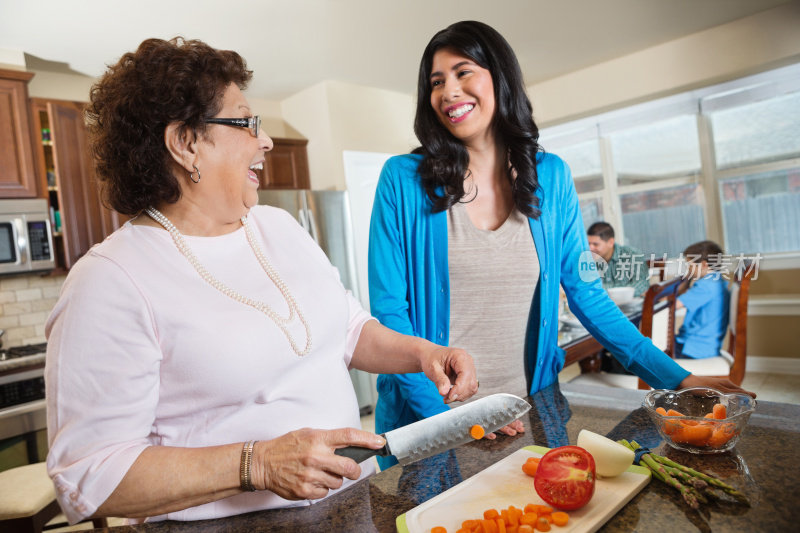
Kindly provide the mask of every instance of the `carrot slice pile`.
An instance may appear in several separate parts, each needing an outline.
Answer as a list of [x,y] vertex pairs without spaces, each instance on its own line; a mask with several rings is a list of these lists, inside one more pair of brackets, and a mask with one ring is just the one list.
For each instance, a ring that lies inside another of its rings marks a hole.
[[[520,509],[513,506],[501,510],[493,509],[485,510],[482,518],[464,520],[460,528],[454,533],[534,533],[538,531],[550,531],[552,526],[563,527],[569,522],[569,515],[565,512],[558,511],[554,513],[551,507],[531,503]],[[439,526],[431,529],[431,533],[447,533],[445,529]]]

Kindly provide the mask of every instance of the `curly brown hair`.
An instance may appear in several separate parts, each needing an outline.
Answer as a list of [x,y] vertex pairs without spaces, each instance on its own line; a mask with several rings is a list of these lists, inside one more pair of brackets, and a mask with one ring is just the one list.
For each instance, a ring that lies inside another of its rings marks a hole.
[[215,49],[200,41],[176,37],[170,40],[150,39],[143,41],[135,52],[126,54],[102,76],[92,88],[86,114],[97,172],[105,200],[114,210],[127,215],[137,215],[149,206],[176,202],[181,194],[179,183],[171,171],[173,160],[165,145],[164,132],[169,123],[180,122],[182,132],[188,130],[195,135],[204,136],[206,129],[205,120],[219,113],[225,90],[232,82],[244,90],[252,77],[243,58],[235,52]]

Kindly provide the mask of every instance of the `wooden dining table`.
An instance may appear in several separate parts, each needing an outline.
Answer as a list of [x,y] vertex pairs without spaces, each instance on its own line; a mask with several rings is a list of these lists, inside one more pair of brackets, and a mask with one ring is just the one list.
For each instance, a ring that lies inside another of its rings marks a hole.
[[[581,367],[582,373],[600,371],[601,357],[605,349],[600,342],[596,339],[585,329],[572,327],[565,325],[559,329],[559,347],[565,351],[565,367],[577,362]],[[642,305],[622,306],[621,309],[631,322],[638,327],[642,317]],[[666,302],[654,306],[656,310],[666,306]]]

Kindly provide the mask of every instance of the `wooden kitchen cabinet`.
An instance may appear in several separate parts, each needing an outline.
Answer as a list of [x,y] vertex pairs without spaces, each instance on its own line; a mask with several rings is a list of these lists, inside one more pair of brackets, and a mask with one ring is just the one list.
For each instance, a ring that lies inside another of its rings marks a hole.
[[31,141],[32,137],[27,85],[34,74],[30,72],[0,69],[0,198],[37,197],[35,165]]
[[33,98],[31,102],[34,126],[39,135],[37,139],[37,154],[40,189],[45,192],[51,207],[51,222],[53,226],[57,266],[68,270],[93,245],[101,241],[121,225],[127,219],[103,206],[96,182],[93,163],[88,141],[88,134],[83,115],[83,103],[67,101]]
[[273,138],[274,148],[267,153],[263,171],[257,172],[260,183],[260,188],[267,189],[310,189],[310,182],[307,152],[307,139],[293,139]]

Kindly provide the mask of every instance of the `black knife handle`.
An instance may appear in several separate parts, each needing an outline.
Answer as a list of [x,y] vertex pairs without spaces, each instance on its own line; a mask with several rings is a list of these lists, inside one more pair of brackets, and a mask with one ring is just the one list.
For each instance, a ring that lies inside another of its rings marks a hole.
[[378,449],[374,449],[356,446],[348,446],[346,447],[335,449],[334,454],[350,458],[359,463],[376,455],[385,456],[392,455],[388,449],[388,445]]

